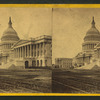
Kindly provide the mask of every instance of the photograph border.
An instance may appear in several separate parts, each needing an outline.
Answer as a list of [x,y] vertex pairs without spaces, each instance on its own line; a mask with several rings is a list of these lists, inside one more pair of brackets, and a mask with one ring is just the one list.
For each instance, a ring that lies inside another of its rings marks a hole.
[[[39,8],[37,7],[42,8],[100,8],[100,4],[0,4],[0,8],[3,7],[11,7],[9,8],[18,7],[36,7]],[[0,93],[0,96],[100,96],[100,94],[94,94],[90,93],[90,94],[76,93]]]

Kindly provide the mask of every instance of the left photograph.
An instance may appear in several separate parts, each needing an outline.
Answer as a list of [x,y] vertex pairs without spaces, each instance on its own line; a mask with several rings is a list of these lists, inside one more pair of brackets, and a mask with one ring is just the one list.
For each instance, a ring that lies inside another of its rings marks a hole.
[[52,8],[30,8],[19,8],[15,7],[11,8],[10,7],[6,8],[2,7],[3,8],[0,8],[0,54],[0,93],[51,93],[52,91],[52,69],[51,71],[52,63]]

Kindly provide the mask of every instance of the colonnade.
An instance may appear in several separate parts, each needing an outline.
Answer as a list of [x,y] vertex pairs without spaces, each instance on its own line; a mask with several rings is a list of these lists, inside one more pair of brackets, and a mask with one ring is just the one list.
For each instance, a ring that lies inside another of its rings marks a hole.
[[46,53],[43,51],[47,50],[45,48],[46,43],[40,43],[38,44],[31,44],[23,46],[16,48],[14,48],[14,57],[17,58],[30,57],[35,57],[42,56]]
[[94,49],[94,46],[97,44],[84,44],[83,46],[83,50],[92,49]]
[[11,49],[11,46],[14,44],[10,43],[8,44],[3,44],[0,46],[4,49]]

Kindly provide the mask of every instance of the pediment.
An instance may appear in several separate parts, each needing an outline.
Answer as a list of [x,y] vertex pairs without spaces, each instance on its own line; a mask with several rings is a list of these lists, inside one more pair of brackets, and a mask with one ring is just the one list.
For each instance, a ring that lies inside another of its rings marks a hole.
[[20,45],[30,42],[29,40],[19,40],[19,41],[15,43],[12,47],[13,48]]

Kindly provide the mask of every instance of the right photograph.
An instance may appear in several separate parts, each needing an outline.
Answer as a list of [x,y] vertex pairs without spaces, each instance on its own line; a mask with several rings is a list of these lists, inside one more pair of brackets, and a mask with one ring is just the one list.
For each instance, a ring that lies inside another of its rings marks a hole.
[[53,66],[52,73],[52,92],[55,93],[100,93],[100,8],[52,8],[52,34],[53,32],[52,39],[52,68]]

